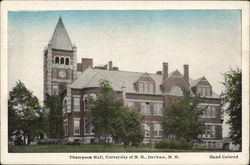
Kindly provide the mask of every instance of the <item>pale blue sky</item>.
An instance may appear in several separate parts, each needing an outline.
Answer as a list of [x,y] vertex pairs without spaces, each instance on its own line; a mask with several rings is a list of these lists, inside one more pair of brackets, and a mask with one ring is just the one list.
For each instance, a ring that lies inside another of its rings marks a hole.
[[162,70],[162,62],[168,62],[170,72],[176,69],[183,73],[183,64],[190,64],[190,77],[196,79],[204,75],[211,83],[215,92],[219,94],[223,88],[219,82],[223,80],[221,74],[228,70],[231,65],[232,68],[241,67],[241,14],[240,10],[98,10],[89,10],[81,11],[70,11],[8,12],[8,77],[9,91],[14,85],[18,78],[42,100],[43,88],[43,50],[52,36],[54,29],[60,15],[72,41],[78,47],[78,63],[82,57],[94,58],[94,65],[105,64],[110,60],[122,70],[145,72],[155,73],[158,70]]

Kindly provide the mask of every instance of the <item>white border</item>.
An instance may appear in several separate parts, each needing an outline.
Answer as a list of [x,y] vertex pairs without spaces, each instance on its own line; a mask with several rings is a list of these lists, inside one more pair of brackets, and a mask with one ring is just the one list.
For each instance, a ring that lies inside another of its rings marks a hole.
[[[191,1],[187,2],[181,1],[174,2],[156,1],[157,2],[149,1],[138,1],[134,2],[130,1],[95,1],[93,2],[87,1],[21,1],[3,1],[1,4],[1,70],[1,138],[1,164],[37,164],[41,163],[46,164],[119,164],[187,164],[248,164],[249,154],[249,84],[249,2],[235,2],[229,1],[221,2],[215,1],[211,2],[205,1]],[[116,10],[131,9],[238,9],[242,10],[242,66],[243,70],[242,74],[243,80],[243,87],[242,98],[244,99],[242,104],[243,114],[242,125],[243,123],[243,144],[242,146],[243,152],[239,153],[179,153],[95,153],[34,153],[8,153],[7,147],[7,99],[8,95],[7,84],[7,18],[7,11],[23,10],[28,11],[34,10],[38,11],[45,10],[83,10],[86,9],[90,10],[103,9],[111,9]],[[181,158],[177,160],[170,160],[172,159],[165,160],[149,159],[145,160],[141,159],[102,159],[104,160],[89,159],[77,160],[69,159],[69,155],[79,156],[83,156],[94,155],[118,155],[123,156],[144,155],[177,155]],[[209,159],[209,155],[238,155],[238,159]]]

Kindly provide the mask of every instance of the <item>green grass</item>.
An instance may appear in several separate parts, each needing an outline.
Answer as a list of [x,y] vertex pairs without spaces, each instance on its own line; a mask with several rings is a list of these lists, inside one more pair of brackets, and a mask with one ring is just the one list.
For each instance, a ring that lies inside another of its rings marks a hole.
[[19,153],[24,153],[43,152],[205,152],[209,150],[194,149],[190,150],[184,150],[164,149],[157,149],[152,146],[153,147],[148,146],[132,147],[130,146],[125,148],[120,144],[116,144],[108,145],[104,147],[104,145],[94,144],[84,144],[80,145],[43,145],[23,146],[11,146],[10,150],[12,150],[12,152]]

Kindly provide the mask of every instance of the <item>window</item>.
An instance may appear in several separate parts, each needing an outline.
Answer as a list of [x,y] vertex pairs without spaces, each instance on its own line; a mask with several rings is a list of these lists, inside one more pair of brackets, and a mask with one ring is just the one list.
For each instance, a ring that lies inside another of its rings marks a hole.
[[65,58],[61,57],[60,62],[60,64],[64,64],[64,59]]
[[203,110],[203,114],[202,117],[209,118],[216,118],[216,116],[217,106],[207,105],[204,111]]
[[139,84],[139,92],[142,93],[143,93],[143,83],[141,81]]
[[84,132],[85,136],[87,134],[94,134],[94,128],[92,124],[92,120],[88,119],[84,119]]
[[80,110],[80,96],[74,96],[73,100],[74,98],[74,111],[75,111],[79,112]]
[[55,57],[55,63],[58,64],[59,64],[59,57]]
[[170,94],[171,94],[179,96],[183,96],[183,92],[181,88],[177,86],[173,86],[170,90]]
[[68,121],[67,121],[66,122],[65,121],[63,125],[64,131],[64,136],[68,136]]
[[52,88],[52,94],[54,95],[58,95],[58,86],[53,85]]
[[74,120],[74,135],[80,135],[80,120],[78,119],[79,120],[75,119]]
[[162,116],[163,114],[163,104],[161,103],[154,103],[154,108],[153,112],[154,116]]
[[125,103],[128,108],[135,109],[135,107],[134,102],[128,101]]
[[83,99],[84,105],[84,111],[90,110],[91,109],[90,104],[90,99],[96,99],[97,97],[93,92],[92,94],[88,94],[84,95]]
[[148,124],[149,123],[143,123],[142,125],[144,133],[144,137],[150,137],[150,128]]
[[211,96],[211,89],[210,88],[206,88],[206,96]]
[[141,111],[142,115],[150,115],[150,106],[149,102],[145,102],[147,103],[141,103]]
[[66,97],[63,102],[63,113],[66,113],[67,111],[67,102]]
[[163,136],[163,132],[162,125],[159,123],[155,123],[154,126],[154,136],[157,137],[162,137]]
[[215,125],[205,125],[205,133],[203,135],[204,138],[215,138]]
[[154,93],[154,87],[152,83],[149,83],[149,93]]
[[204,96],[211,96],[211,87],[197,87],[197,95]]
[[154,93],[154,87],[153,83],[147,82],[139,82],[139,92],[142,93],[150,93],[148,94],[153,93]]
[[66,58],[65,63],[67,65],[69,65],[69,58]]
[[149,84],[145,82],[142,84],[144,84],[144,88],[143,91],[144,89],[143,93],[149,93]]

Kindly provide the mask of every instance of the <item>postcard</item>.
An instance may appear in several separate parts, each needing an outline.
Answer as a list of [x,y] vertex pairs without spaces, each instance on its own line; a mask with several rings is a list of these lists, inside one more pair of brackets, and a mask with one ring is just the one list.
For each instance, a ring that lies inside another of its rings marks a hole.
[[173,1],[169,2],[161,1],[22,1],[8,1],[1,4],[1,164],[8,164],[249,164],[249,158],[249,7],[248,2]]

